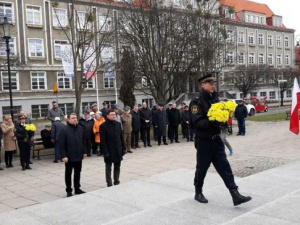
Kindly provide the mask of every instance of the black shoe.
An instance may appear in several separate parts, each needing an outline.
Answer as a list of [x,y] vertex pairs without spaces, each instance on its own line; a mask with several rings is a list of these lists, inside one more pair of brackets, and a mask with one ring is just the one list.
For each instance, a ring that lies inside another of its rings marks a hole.
[[239,205],[246,202],[250,201],[252,198],[249,196],[244,196],[239,193],[237,189],[232,189],[234,190],[230,190],[230,193],[232,197],[234,206]]
[[104,154],[100,152],[100,153],[97,154],[97,156],[102,156]]
[[12,165],[10,162],[9,167],[14,167],[13,164]]
[[145,147],[147,147],[145,143],[144,146]]
[[113,185],[111,184],[107,184],[107,187],[111,187]]
[[82,194],[87,193],[81,190],[82,189],[77,189],[76,191],[75,189],[75,194]]
[[33,162],[31,161],[29,161],[29,164],[33,164]]
[[4,170],[1,166],[0,169],[0,170]]
[[87,157],[91,157],[93,155],[89,154],[88,153]]
[[149,143],[148,147],[152,147],[151,143],[150,145]]
[[9,168],[11,166],[8,164],[6,164],[6,168]]
[[31,170],[32,168],[28,165],[27,164],[26,169]]
[[245,136],[244,132],[243,134],[242,132],[241,136]]
[[58,160],[53,160],[53,163],[58,163]]
[[193,140],[195,139],[190,139],[191,142],[195,141]]
[[164,145],[168,145],[168,143],[166,142],[164,142]]
[[116,181],[115,180],[114,185],[119,185],[120,183],[120,181]]
[[22,171],[25,171],[26,169],[26,167],[24,166],[22,166]]
[[238,136],[239,136],[242,134],[240,133],[235,134]]
[[69,197],[73,196],[72,193],[73,192],[67,192],[67,197]]
[[158,146],[162,145],[160,144],[162,143],[158,143]]
[[130,150],[128,150],[127,153],[134,153]]
[[173,140],[170,141],[172,145],[173,141]]
[[198,193],[197,195],[196,193],[194,198],[197,202],[198,201],[202,203],[208,203],[208,201],[202,193]]
[[181,143],[178,141],[178,140],[174,142],[176,143]]

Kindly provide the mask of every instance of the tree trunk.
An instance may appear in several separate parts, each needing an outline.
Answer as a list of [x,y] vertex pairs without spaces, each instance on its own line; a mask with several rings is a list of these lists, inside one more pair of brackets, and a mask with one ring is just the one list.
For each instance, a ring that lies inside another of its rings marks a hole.
[[280,90],[280,106],[283,106],[284,90]]

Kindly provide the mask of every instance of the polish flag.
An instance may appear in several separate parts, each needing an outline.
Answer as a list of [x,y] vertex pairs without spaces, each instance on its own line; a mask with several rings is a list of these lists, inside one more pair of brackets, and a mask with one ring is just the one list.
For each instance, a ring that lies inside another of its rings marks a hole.
[[297,78],[295,78],[294,83],[294,84],[292,92],[292,103],[290,115],[290,131],[298,135],[299,133],[299,120],[298,111],[300,107],[300,91],[298,83]]

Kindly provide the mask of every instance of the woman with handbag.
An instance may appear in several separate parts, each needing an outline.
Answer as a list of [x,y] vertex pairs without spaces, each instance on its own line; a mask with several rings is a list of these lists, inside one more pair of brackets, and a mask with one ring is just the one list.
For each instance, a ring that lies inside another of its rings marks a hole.
[[12,161],[13,155],[13,151],[17,150],[16,149],[16,138],[14,134],[15,127],[13,122],[12,121],[11,115],[5,115],[4,117],[4,121],[1,125],[1,129],[3,133],[3,137],[5,153],[5,159],[6,167],[8,168],[13,167]]

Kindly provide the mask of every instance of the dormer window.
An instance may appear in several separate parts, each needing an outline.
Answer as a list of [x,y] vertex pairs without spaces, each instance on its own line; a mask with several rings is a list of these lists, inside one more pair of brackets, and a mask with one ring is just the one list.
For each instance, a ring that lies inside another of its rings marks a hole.
[[224,18],[227,18],[234,19],[234,12],[235,12],[233,7],[222,7],[222,16],[223,14]]

